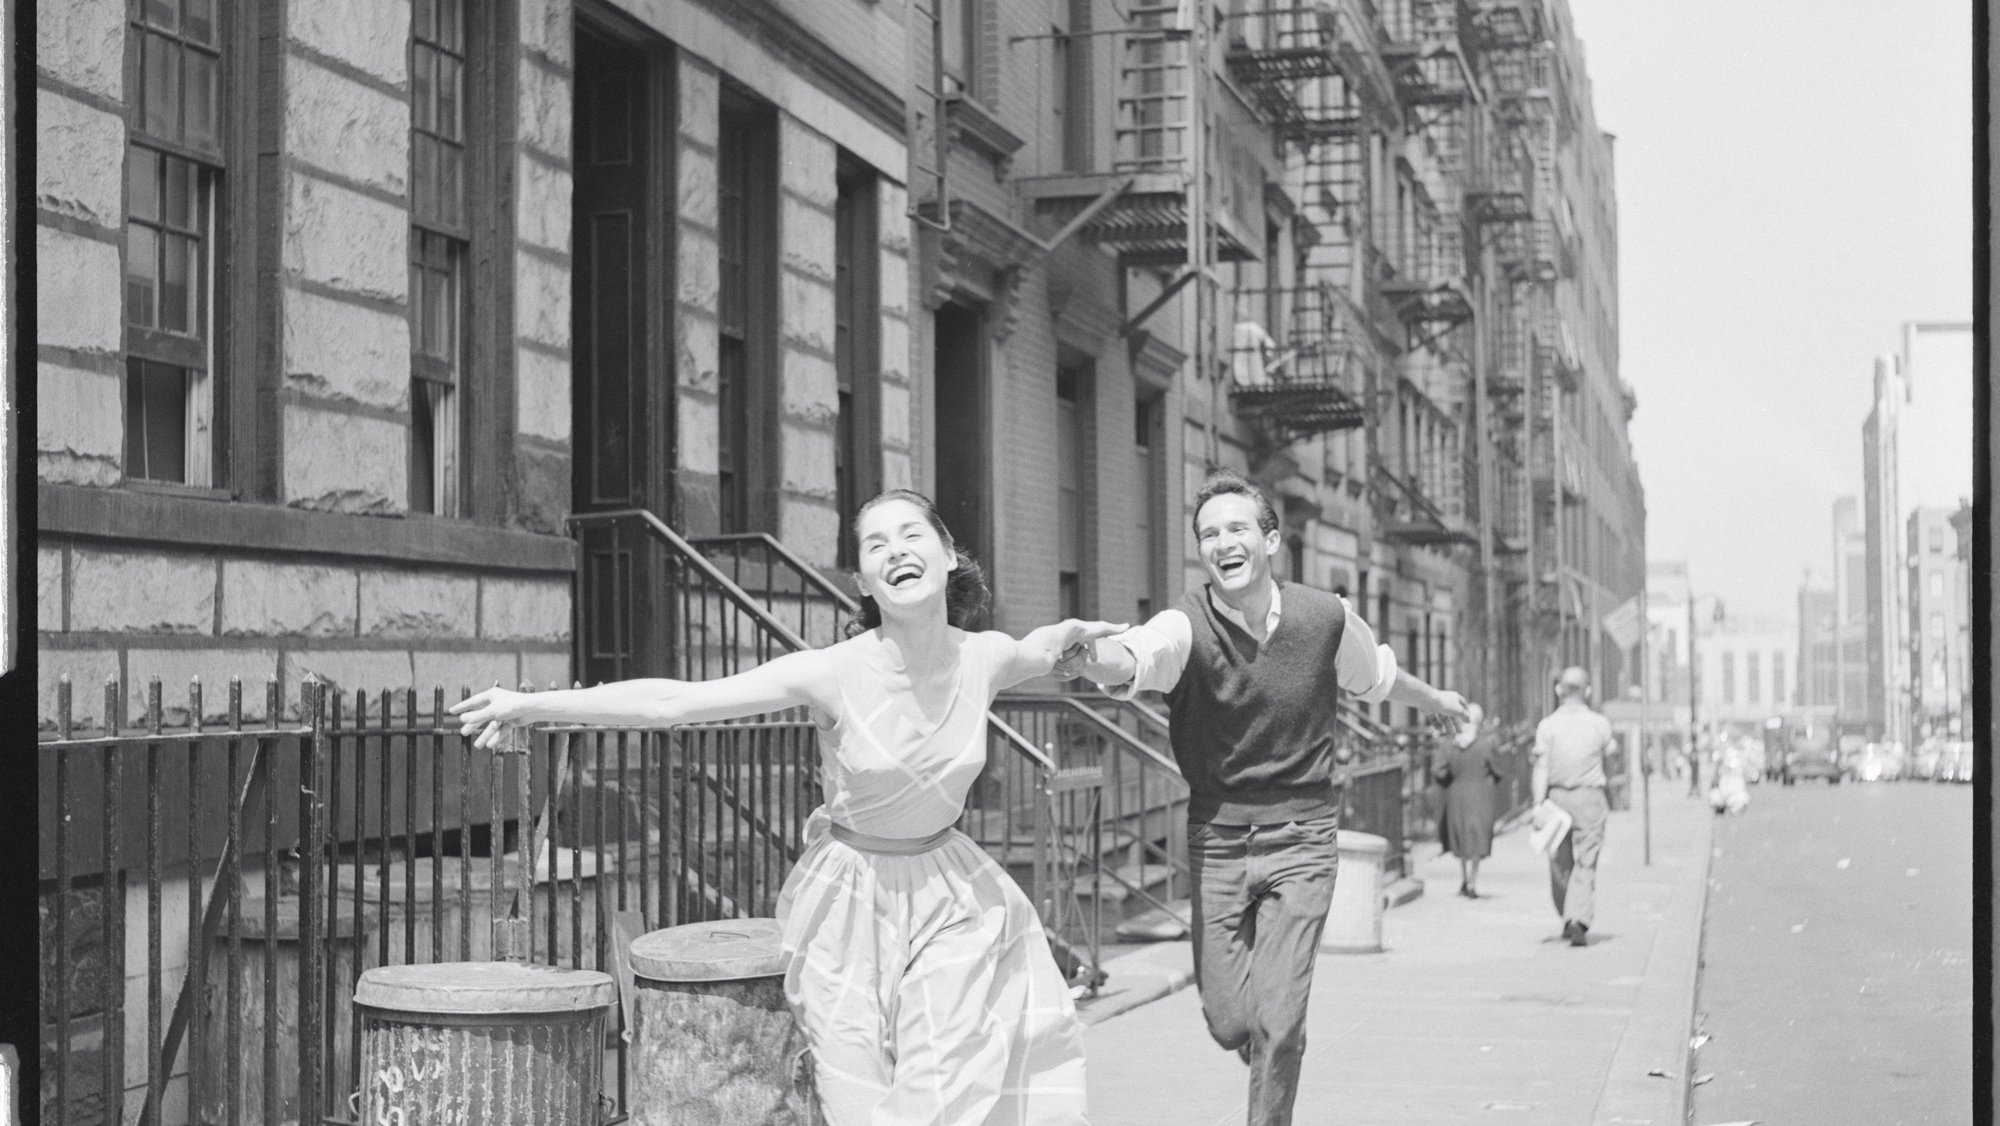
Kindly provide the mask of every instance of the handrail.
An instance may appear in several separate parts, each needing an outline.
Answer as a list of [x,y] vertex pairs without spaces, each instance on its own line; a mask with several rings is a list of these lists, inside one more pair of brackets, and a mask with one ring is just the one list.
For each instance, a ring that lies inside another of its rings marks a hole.
[[[573,515],[569,519],[570,524],[605,523],[622,519],[639,518],[655,535],[687,556],[694,566],[756,620],[794,650],[801,651],[812,648],[806,641],[775,618],[750,594],[725,575],[687,540],[677,534],[655,514],[643,509],[622,509]],[[989,710],[988,723],[1008,742],[1047,771],[1053,772],[1057,765],[1048,755]],[[780,546],[779,550],[790,560],[797,558]],[[777,542],[762,533],[756,533],[774,546]]]
[[688,561],[742,610],[796,651],[811,648],[803,639],[774,617],[752,596],[725,575],[709,560],[656,515],[648,510],[633,508],[573,514],[565,520],[569,525],[602,524],[636,518],[657,537],[682,554]]
[[849,615],[857,615],[861,612],[858,600],[826,579],[819,569],[808,563],[767,532],[745,532],[696,537],[687,542],[696,546],[740,542],[758,542],[785,562],[806,581],[835,602]]
[[1053,693],[1009,693],[1002,695],[1003,700],[1042,705],[1053,705],[1074,711],[1136,753],[1150,760],[1153,764],[1170,771],[1177,777],[1182,776],[1177,762],[1136,738],[1086,704],[1087,696]]

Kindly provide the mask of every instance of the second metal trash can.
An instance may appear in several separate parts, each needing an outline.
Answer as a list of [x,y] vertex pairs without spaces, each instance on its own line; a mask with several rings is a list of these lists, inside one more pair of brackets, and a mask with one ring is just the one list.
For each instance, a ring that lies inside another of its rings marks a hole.
[[666,1126],[670,1123],[703,1123],[715,1126],[807,1126],[821,1121],[805,1057],[805,1041],[784,1001],[779,927],[775,919],[754,918],[688,924],[650,932],[632,943],[630,959],[635,980],[633,1065],[630,1114],[636,1126]]
[[380,967],[363,973],[354,998],[362,1029],[361,1122],[448,1123],[454,1126],[598,1126],[603,1117],[601,1099],[607,1015],[617,999],[615,979],[600,972],[500,962],[478,962]]
[[1339,953],[1372,953],[1382,951],[1383,898],[1379,890],[1379,880],[1388,846],[1385,837],[1342,829],[1337,836],[1338,870],[1322,944],[1322,950]]

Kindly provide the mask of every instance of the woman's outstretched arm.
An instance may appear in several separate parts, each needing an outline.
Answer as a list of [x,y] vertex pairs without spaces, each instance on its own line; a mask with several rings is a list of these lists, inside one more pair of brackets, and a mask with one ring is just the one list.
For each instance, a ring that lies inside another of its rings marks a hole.
[[462,734],[474,737],[474,746],[495,747],[505,727],[541,723],[657,728],[741,718],[808,704],[823,708],[829,670],[824,651],[808,651],[783,655],[743,673],[707,681],[684,681],[660,678],[636,679],[577,689],[524,693],[497,687],[474,694],[449,709],[462,720]]
[[1065,652],[1077,649],[1095,640],[1127,630],[1126,624],[1076,619],[1067,619],[1061,622],[1036,628],[1018,640],[1009,638],[1014,647],[996,679],[999,687],[1005,689],[1032,678],[1050,673]]

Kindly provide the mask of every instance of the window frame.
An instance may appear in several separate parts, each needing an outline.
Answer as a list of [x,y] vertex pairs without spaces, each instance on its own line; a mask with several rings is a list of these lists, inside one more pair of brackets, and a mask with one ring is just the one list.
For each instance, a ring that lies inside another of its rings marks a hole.
[[[407,489],[408,512],[443,519],[463,519],[471,514],[467,453],[471,446],[472,295],[471,291],[473,198],[469,91],[473,86],[472,22],[478,5],[459,0],[412,0],[406,59],[410,77],[408,295],[411,362]],[[455,65],[454,89],[449,92],[435,78],[445,60]],[[438,283],[449,290],[435,307],[425,295]],[[434,466],[441,458],[449,467],[450,484],[442,486]],[[448,321],[433,336],[432,310],[441,309]],[[447,157],[455,157],[455,175],[445,175]],[[454,119],[447,124],[440,116],[448,106]],[[439,437],[448,434],[452,442],[447,453]]]
[[[120,255],[121,401],[120,486],[210,496],[225,494],[230,465],[227,420],[230,395],[224,358],[230,336],[226,305],[233,274],[226,249],[232,236],[226,217],[241,162],[231,96],[234,4],[229,0],[196,0],[207,9],[207,39],[189,30],[183,18],[190,0],[166,0],[173,24],[158,20],[146,0],[127,0],[124,16],[125,136],[122,150]],[[149,369],[156,367],[183,374],[178,435],[181,451],[177,477],[134,471],[134,443],[143,451],[155,431],[145,414],[135,419],[131,405],[148,401]],[[189,306],[185,333],[165,326],[167,261],[174,241],[192,244],[184,285]],[[150,231],[153,257],[149,323],[138,323],[133,308],[135,244],[138,230]],[[190,55],[206,59],[208,79],[206,135],[191,136]],[[135,178],[142,156],[156,166],[150,184],[157,194],[149,216],[135,208]],[[180,223],[169,202],[173,169],[185,167],[190,177]],[[155,131],[156,94],[165,92],[175,105],[171,131]],[[171,44],[173,50],[155,54],[155,43]]]

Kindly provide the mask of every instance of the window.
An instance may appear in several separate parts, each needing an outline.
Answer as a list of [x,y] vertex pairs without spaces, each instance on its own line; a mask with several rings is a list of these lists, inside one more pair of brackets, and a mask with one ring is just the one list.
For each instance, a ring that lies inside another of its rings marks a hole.
[[1134,420],[1134,455],[1138,495],[1133,507],[1135,520],[1135,543],[1139,545],[1141,593],[1137,600],[1137,622],[1149,620],[1156,604],[1155,593],[1159,588],[1158,575],[1166,563],[1166,547],[1159,536],[1155,508],[1162,494],[1163,465],[1163,446],[1160,435],[1162,398],[1142,392],[1135,401]]
[[460,515],[460,442],[466,355],[468,224],[466,218],[464,100],[466,62],[463,0],[413,0],[411,49],[411,154],[412,228],[410,240],[410,297],[412,328],[411,511],[448,516]]
[[225,165],[221,133],[221,45],[215,0],[150,0],[136,5],[127,50],[136,73],[128,124],[126,254],[124,308],[127,363],[124,412],[124,473],[126,478],[208,487],[216,484],[216,362],[215,303],[219,223],[217,208]]
[[1786,701],[1785,686],[1785,660],[1783,652],[1773,652],[1771,656],[1772,670],[1772,699],[1775,704],[1783,705]]
[[1735,703],[1735,654],[1725,651],[1721,656],[1721,663],[1720,667],[1722,702],[1726,704]]
[[1088,498],[1084,481],[1089,466],[1087,433],[1090,426],[1090,372],[1082,365],[1059,365],[1056,374],[1057,419],[1057,552],[1060,613],[1069,618],[1083,615],[1082,573],[1086,554],[1085,543],[1089,525]]
[[772,323],[776,260],[772,240],[775,223],[775,121],[767,108],[733,90],[726,90],[722,109],[717,181],[719,233],[718,476],[720,529],[727,533],[756,530],[764,515],[757,499],[762,492],[758,452],[765,410],[764,373],[768,371],[775,327]]
[[1758,704],[1761,700],[1760,654],[1751,652],[1746,655],[1746,701],[1750,704]]
[[876,421],[879,416],[878,369],[874,322],[879,310],[874,269],[876,241],[874,174],[860,165],[844,163],[839,177],[835,211],[835,357],[837,393],[835,488],[841,529],[836,554],[839,565],[852,568],[858,556],[851,523],[857,506],[878,490],[880,457]]
[[981,94],[977,79],[980,0],[935,0],[937,16],[941,21],[942,63],[947,90],[975,97]]
[[1943,548],[1942,528],[1932,526],[1929,530],[1928,539],[1928,546],[1931,554],[1942,554]]
[[1058,65],[1054,68],[1061,108],[1062,170],[1074,172],[1089,171],[1093,158],[1091,129],[1092,119],[1092,65],[1095,40],[1089,37],[1092,0],[1069,0],[1069,39],[1056,39]]

